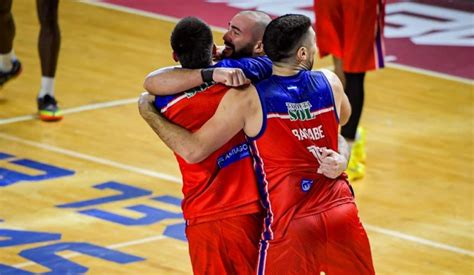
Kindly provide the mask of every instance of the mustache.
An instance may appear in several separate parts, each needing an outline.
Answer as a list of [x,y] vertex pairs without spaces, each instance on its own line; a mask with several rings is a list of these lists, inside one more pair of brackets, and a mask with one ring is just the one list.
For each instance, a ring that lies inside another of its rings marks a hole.
[[230,47],[234,52],[235,50],[235,45],[229,42],[225,41],[224,40],[224,45]]

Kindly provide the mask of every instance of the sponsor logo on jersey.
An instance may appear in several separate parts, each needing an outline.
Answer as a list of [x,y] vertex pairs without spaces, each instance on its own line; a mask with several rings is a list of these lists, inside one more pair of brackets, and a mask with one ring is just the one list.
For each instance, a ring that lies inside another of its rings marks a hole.
[[311,188],[313,184],[313,180],[303,179],[301,182],[301,188],[303,192],[308,192]]
[[236,146],[231,149],[222,155],[217,159],[217,163],[219,167],[219,168],[223,168],[237,161],[250,156],[250,149],[248,145],[249,144],[244,143]]
[[311,113],[311,108],[312,106],[309,101],[304,101],[306,102],[296,103],[286,102],[286,104],[290,118],[291,121],[299,120],[302,121],[310,120],[314,118],[312,114]]

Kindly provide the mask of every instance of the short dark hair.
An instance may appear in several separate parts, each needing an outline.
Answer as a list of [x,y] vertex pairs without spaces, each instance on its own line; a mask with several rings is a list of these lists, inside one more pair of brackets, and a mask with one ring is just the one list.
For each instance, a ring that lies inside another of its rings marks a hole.
[[188,68],[193,69],[206,67],[210,65],[212,61],[212,54],[213,36],[210,27],[204,22],[198,18],[194,17],[185,17],[178,22],[173,31],[170,38],[171,46],[183,68]]
[[271,21],[266,28],[263,39],[264,51],[273,62],[278,62],[291,56],[302,44],[309,28],[311,27],[311,21],[307,16],[296,14],[286,14]]

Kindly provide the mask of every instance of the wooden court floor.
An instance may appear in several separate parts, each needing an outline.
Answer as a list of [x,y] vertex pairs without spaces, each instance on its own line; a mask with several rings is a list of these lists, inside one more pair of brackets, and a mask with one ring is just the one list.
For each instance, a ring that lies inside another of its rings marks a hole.
[[[179,173],[173,155],[152,132],[138,114],[136,103],[145,74],[156,68],[173,64],[168,43],[173,22],[98,7],[70,0],[60,2],[60,19],[62,42],[56,84],[56,95],[66,115],[60,123],[44,123],[34,117],[36,105],[35,98],[40,82],[39,61],[36,47],[38,30],[34,1],[15,0],[14,11],[17,29],[15,49],[24,66],[23,74],[0,89],[0,274],[30,274],[50,271],[95,274],[191,274],[179,205],[181,194]],[[473,146],[474,104],[472,83],[456,81],[391,67],[367,75],[367,92],[362,123],[367,130],[367,174],[364,179],[353,183],[361,218],[365,225],[371,242],[375,266],[378,274],[473,274],[474,240],[473,210],[474,156]],[[330,66],[330,59],[318,62],[317,67]],[[215,32],[218,42],[222,33]]]

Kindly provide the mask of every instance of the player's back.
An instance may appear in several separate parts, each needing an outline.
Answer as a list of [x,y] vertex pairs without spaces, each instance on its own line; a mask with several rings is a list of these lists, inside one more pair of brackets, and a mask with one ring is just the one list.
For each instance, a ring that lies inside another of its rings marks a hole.
[[[200,163],[194,164],[188,164],[180,156],[175,154],[182,174],[184,198],[182,204],[183,212],[185,219],[200,222],[209,221],[239,215],[260,212],[260,207],[255,174],[253,170],[249,147],[243,133],[239,132],[236,136]],[[205,84],[201,86],[178,95],[162,97],[157,97],[155,105],[166,117],[175,123],[193,132],[199,129],[208,119],[212,117],[228,87],[218,84]]]
[[261,132],[252,142],[252,148],[257,168],[257,175],[263,198],[264,205],[267,209],[267,239],[279,238],[291,219],[324,211],[333,206],[344,201],[352,200],[352,197],[339,194],[339,186],[334,186],[337,181],[330,179],[316,172],[319,166],[320,149],[325,147],[337,151],[338,133],[338,119],[331,87],[323,73],[310,71],[301,71],[296,75],[287,77],[273,76],[261,82],[256,85],[262,104],[265,119]]

